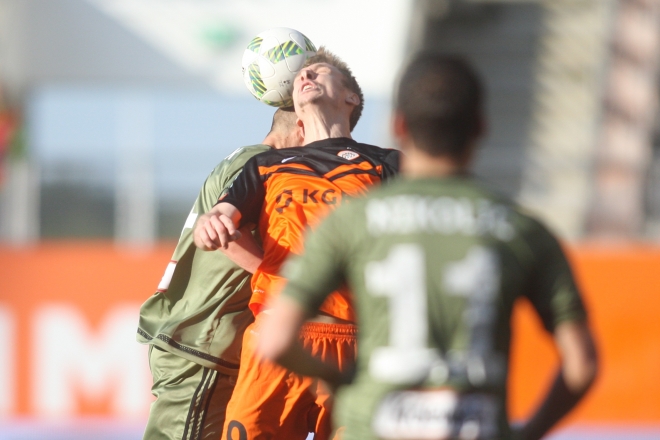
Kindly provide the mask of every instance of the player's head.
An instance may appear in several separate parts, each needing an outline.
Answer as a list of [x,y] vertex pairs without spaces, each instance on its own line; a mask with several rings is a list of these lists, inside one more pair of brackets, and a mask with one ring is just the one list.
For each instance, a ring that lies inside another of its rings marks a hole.
[[323,46],[321,46],[315,55],[307,59],[301,72],[296,79],[297,82],[303,74],[304,75],[308,68],[314,69],[320,65],[326,65],[331,67],[333,74],[339,74],[341,86],[353,94],[355,98],[352,102],[352,109],[349,119],[350,130],[353,130],[360,118],[364,105],[364,99],[362,91],[357,81],[348,65],[338,57]]
[[278,148],[287,148],[302,145],[303,141],[300,128],[297,124],[297,117],[292,106],[284,108],[278,108],[274,113],[270,131],[263,143]]
[[414,142],[417,148],[432,156],[447,156],[457,160],[469,156],[476,140],[481,137],[485,129],[483,113],[483,89],[479,77],[470,65],[461,57],[428,52],[424,52],[415,56],[405,69],[399,81],[398,90],[395,97],[395,115],[401,117],[407,127],[407,131]]
[[277,109],[274,113],[270,131],[275,132],[284,133],[289,131],[296,126],[297,117],[294,111],[293,107],[282,107]]

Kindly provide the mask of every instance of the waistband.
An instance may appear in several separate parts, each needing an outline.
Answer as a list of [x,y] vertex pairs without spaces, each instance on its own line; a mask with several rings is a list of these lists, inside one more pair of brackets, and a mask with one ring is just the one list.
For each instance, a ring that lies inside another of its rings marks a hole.
[[322,337],[326,338],[330,337],[341,338],[356,338],[358,329],[356,325],[352,324],[324,323],[318,322],[305,322],[300,331],[300,337]]

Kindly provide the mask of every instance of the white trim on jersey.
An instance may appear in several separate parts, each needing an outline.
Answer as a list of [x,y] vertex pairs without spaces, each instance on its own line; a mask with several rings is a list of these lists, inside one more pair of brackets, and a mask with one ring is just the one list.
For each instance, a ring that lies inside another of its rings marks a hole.
[[160,282],[157,291],[160,292],[166,292],[169,287],[170,283],[172,279],[175,268],[178,262],[173,260],[170,261]]

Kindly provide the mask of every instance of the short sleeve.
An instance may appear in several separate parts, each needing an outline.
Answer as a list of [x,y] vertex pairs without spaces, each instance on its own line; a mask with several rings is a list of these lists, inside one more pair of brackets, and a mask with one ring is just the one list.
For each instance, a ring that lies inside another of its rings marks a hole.
[[255,156],[249,159],[245,164],[242,172],[238,175],[218,202],[224,202],[232,204],[238,209],[241,214],[241,224],[252,223],[258,224],[259,217],[265,198],[265,190],[263,184],[262,177],[259,172],[259,166]]
[[226,158],[219,164],[216,167],[206,179],[201,189],[195,204],[194,210],[197,214],[208,212],[216,203],[226,189],[228,182],[240,171],[240,167],[232,176],[228,175],[229,164]]
[[240,174],[246,162],[252,157],[260,153],[271,149],[267,146],[263,145],[252,145],[254,146],[241,147],[236,149],[215,167],[205,181],[201,189],[192,211],[198,214],[208,212],[227,192],[236,176]]
[[391,149],[387,151],[384,162],[383,176],[383,180],[388,180],[398,175],[400,167],[400,159],[402,153],[398,150]]
[[534,257],[534,264],[530,276],[527,295],[540,316],[546,329],[552,332],[559,323],[566,321],[584,321],[586,317],[586,311],[569,263],[557,239],[542,225],[537,225],[536,229],[529,238]]

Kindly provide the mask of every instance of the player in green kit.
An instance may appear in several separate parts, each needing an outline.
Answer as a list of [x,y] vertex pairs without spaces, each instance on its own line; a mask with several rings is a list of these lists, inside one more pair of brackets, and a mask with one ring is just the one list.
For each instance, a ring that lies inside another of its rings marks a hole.
[[262,251],[252,239],[250,224],[242,229],[243,237],[229,247],[225,253],[198,251],[193,242],[192,230],[198,215],[209,211],[225,193],[248,159],[272,148],[286,148],[302,144],[301,132],[296,124],[297,118],[294,112],[278,109],[275,113],[270,132],[261,144],[239,148],[214,168],[205,182],[185,224],[174,253],[156,292],[141,306],[137,340],[149,345],[149,362],[153,378],[152,394],[157,398],[152,404],[144,438],[150,440],[219,439],[222,431],[226,406],[234,387],[239,366],[243,331],[254,319],[247,305],[251,295],[250,276],[261,261]]
[[[458,58],[426,53],[418,55],[408,66],[400,82],[393,124],[394,135],[403,150],[401,177],[337,209],[306,239],[304,255],[290,261],[283,272],[289,281],[282,295],[276,300],[260,335],[259,350],[263,355],[303,374],[316,375],[336,384],[347,379],[332,368],[305,354],[296,343],[299,325],[314,314],[328,293],[345,282],[353,292],[358,324],[358,357],[352,382],[337,392],[335,426],[345,426],[342,440],[399,439],[539,439],[580,400],[595,378],[597,362],[585,308],[560,244],[542,224],[468,175],[468,169],[484,127],[480,81],[468,64]],[[511,334],[510,320],[514,304],[522,296],[529,300],[552,335],[561,358],[556,378],[538,410],[524,424],[512,429],[507,417],[506,385]]]

